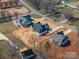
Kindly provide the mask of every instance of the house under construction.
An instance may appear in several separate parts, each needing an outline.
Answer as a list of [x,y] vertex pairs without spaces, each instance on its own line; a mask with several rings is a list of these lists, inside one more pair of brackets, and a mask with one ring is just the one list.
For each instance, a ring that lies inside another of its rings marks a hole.
[[[40,21],[40,24],[48,24],[48,25],[51,30],[50,32],[49,30],[49,32],[45,34],[40,36],[40,33],[38,32],[43,30],[42,29],[40,26],[40,30],[39,30],[38,29],[38,27],[39,25],[34,27],[35,28],[32,27],[25,28],[21,28],[13,32],[13,35],[21,39],[21,41],[23,41],[26,45],[27,46],[33,50],[35,54],[42,56],[43,59],[46,58],[50,59],[54,58],[55,59],[60,58],[58,59],[63,59],[65,54],[66,54],[67,51],[73,51],[71,52],[75,51],[73,52],[78,53],[79,51],[76,47],[77,47],[75,43],[75,41],[76,41],[78,36],[77,35],[73,30],[65,28],[66,27],[60,26],[58,25],[50,22],[46,20],[36,20],[32,19],[34,20],[32,21],[34,25],[36,24],[37,25]],[[22,52],[26,50],[28,49],[24,48],[19,50]],[[38,30],[39,31],[37,31],[34,31],[34,28],[37,30]],[[61,56],[57,56],[62,54],[64,55],[60,57]],[[39,57],[38,59],[40,59]]]

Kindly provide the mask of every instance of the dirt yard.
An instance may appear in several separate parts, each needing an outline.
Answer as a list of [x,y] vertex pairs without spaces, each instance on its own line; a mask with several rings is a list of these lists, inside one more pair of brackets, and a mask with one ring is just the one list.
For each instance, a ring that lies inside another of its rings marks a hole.
[[[31,47],[31,43],[34,46],[35,39],[38,40],[38,42],[41,42],[39,43],[39,46],[38,46],[39,52],[41,50],[41,54],[43,54],[44,55],[44,57],[48,57],[48,59],[68,59],[69,58],[69,59],[79,59],[78,55],[79,56],[79,47],[78,47],[79,45],[78,44],[76,44],[77,42],[76,42],[77,40],[74,39],[73,38],[69,40],[71,41],[71,44],[65,47],[60,47],[54,44],[54,42],[52,42],[49,40],[49,38],[47,38],[47,36],[41,36],[41,37],[38,37],[38,36],[33,36],[33,34],[31,36],[29,36],[30,35],[30,33],[34,33],[32,32],[32,29],[29,29],[29,28],[23,28],[23,29],[19,29],[13,32],[14,36],[16,36],[17,37],[20,38],[21,41],[23,41],[25,44],[28,45],[29,47]],[[49,41],[51,47],[50,49],[48,49],[48,52],[46,52],[47,50],[46,50],[47,48],[44,48],[44,44],[46,41]],[[72,34],[72,36],[74,35]],[[37,38],[36,38],[37,37]],[[34,40],[34,41],[33,40]],[[27,44],[28,43],[28,44]],[[29,43],[30,43],[30,44]],[[33,43],[33,44],[32,43]]]

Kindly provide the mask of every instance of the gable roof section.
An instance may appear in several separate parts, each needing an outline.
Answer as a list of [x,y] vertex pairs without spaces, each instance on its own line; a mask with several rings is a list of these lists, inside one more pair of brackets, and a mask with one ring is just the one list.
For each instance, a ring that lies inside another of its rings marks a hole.
[[44,24],[44,25],[39,22],[37,23],[32,25],[33,28],[36,32],[45,34],[46,33],[49,31],[49,26],[46,24]]
[[21,25],[25,25],[26,26],[31,24],[32,22],[31,16],[29,15],[25,16],[23,16],[19,17],[19,21]]

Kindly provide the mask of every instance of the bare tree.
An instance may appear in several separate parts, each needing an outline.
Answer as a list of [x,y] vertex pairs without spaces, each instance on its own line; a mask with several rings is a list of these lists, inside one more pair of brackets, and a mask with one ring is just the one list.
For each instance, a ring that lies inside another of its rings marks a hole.
[[30,0],[27,2],[29,2],[32,4],[30,5],[37,9],[40,9],[41,0]]
[[37,9],[43,10],[47,12],[52,12],[53,7],[61,0],[29,0],[28,2],[32,3],[31,4],[31,6],[33,6]]

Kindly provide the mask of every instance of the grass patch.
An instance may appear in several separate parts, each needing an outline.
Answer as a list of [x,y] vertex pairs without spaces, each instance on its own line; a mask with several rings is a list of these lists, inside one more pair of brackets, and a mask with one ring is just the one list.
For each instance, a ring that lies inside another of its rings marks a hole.
[[60,17],[55,17],[52,15],[48,15],[49,18],[53,18],[51,19],[55,21],[60,21],[59,18]]
[[7,22],[5,23],[0,23],[0,32],[10,39],[13,43],[17,43],[18,47],[22,48],[23,47],[25,46],[23,42],[21,41],[19,41],[21,40],[17,38],[12,35],[13,31],[19,29],[11,22]]
[[72,2],[72,0],[63,0],[66,2]]
[[79,2],[78,1],[76,2],[70,3],[75,6],[79,6]]
[[21,59],[21,58],[17,52],[17,51],[14,50],[14,46],[13,48],[7,41],[0,41],[0,59]]

